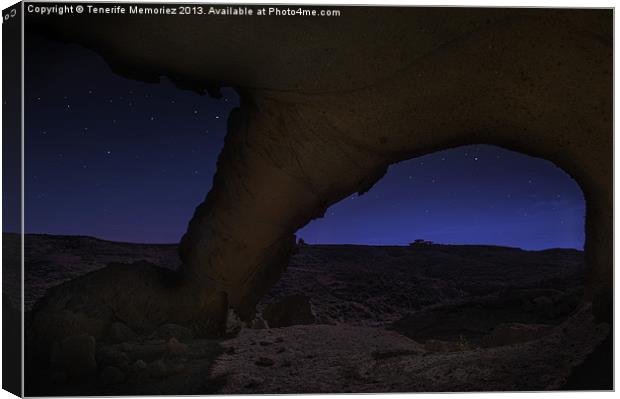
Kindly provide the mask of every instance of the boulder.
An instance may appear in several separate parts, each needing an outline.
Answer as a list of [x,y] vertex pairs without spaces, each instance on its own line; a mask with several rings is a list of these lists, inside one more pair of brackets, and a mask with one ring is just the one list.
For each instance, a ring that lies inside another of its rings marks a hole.
[[226,323],[226,336],[235,336],[244,328],[245,324],[239,317],[237,313],[233,309],[229,309],[227,318]]
[[302,295],[290,295],[277,302],[268,305],[263,312],[262,316],[270,328],[285,327],[295,325],[303,325],[314,324],[316,320],[312,310],[309,298]]

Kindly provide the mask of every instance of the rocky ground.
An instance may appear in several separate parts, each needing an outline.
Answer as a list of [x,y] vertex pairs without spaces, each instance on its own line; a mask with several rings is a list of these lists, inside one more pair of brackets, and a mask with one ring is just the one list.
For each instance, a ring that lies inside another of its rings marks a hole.
[[[190,331],[177,325],[164,325],[148,336],[138,336],[121,323],[116,323],[99,343],[89,336],[74,336],[56,345],[47,368],[29,366],[26,382],[27,395],[57,394],[170,394],[455,391],[562,389],[574,368],[605,338],[610,326],[593,324],[588,305],[582,303],[584,268],[582,252],[574,250],[523,251],[519,249],[488,246],[421,245],[410,247],[388,247],[340,245],[305,245],[294,255],[285,274],[258,306],[257,318],[247,327],[230,316],[228,336],[220,339],[195,339]],[[26,237],[26,304],[29,308],[49,287],[112,262],[145,260],[163,267],[177,267],[176,246],[113,243],[86,237],[66,237],[34,235]]]

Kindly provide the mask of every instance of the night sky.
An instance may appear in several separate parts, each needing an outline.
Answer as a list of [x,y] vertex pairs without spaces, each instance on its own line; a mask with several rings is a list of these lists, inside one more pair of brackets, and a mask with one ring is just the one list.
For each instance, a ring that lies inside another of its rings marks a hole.
[[[239,102],[233,90],[223,90],[224,98],[219,100],[178,89],[164,77],[159,85],[136,82],[113,74],[101,57],[82,47],[30,38],[26,48],[26,185],[25,192],[26,232],[93,236],[116,241],[160,243],[179,242],[194,211],[211,187],[217,156],[223,145],[227,115]],[[568,247],[582,249],[584,240],[584,201],[580,188],[569,176],[549,162],[487,145],[477,145],[444,151],[393,165],[386,176],[363,196],[354,195],[331,207],[323,219],[316,220],[297,233],[309,243],[343,243],[404,245],[418,238],[444,243],[473,243],[505,245],[533,249]]]

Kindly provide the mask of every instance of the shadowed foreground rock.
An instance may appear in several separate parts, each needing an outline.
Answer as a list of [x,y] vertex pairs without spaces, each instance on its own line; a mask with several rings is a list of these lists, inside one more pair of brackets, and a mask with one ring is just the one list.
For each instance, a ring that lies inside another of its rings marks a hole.
[[309,298],[302,295],[293,295],[283,298],[281,301],[268,305],[262,313],[263,319],[268,322],[268,326],[272,328],[284,327],[294,325],[299,325],[314,324],[316,320],[313,314]]
[[[203,334],[222,335],[228,307],[225,293],[215,290],[193,292],[187,289],[179,290],[178,276],[170,271],[145,262],[137,262],[132,264],[113,264],[57,286],[49,290],[46,296],[35,305],[28,338],[31,350],[38,353],[48,353],[52,346],[66,338],[86,334],[98,340],[118,340],[118,330],[128,329],[123,333],[130,336],[132,332],[148,333],[167,323],[177,323],[187,325]],[[115,326],[119,321],[123,323],[121,327]]]

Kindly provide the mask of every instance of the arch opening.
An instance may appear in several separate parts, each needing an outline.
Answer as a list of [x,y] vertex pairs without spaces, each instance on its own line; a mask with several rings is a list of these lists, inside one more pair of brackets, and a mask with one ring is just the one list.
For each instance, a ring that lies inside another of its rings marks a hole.
[[555,248],[572,248],[582,250],[585,238],[585,199],[578,183],[562,170],[548,161],[490,145],[470,145],[437,152],[391,165],[387,173],[368,192],[361,195],[354,194],[331,206],[322,218],[314,220],[295,233],[307,243],[328,244],[406,245],[420,238],[440,243],[500,245],[532,250]]
[[585,200],[579,185],[563,171],[548,161],[489,145],[468,145],[438,152],[392,165],[387,173],[366,194],[349,196],[326,210],[323,217],[312,221],[297,232],[297,248],[280,280],[259,303],[256,325],[337,324],[380,327],[394,330],[424,344],[432,351],[456,351],[507,345],[539,338],[567,319],[577,308],[584,294],[586,266],[583,249],[585,229]]

